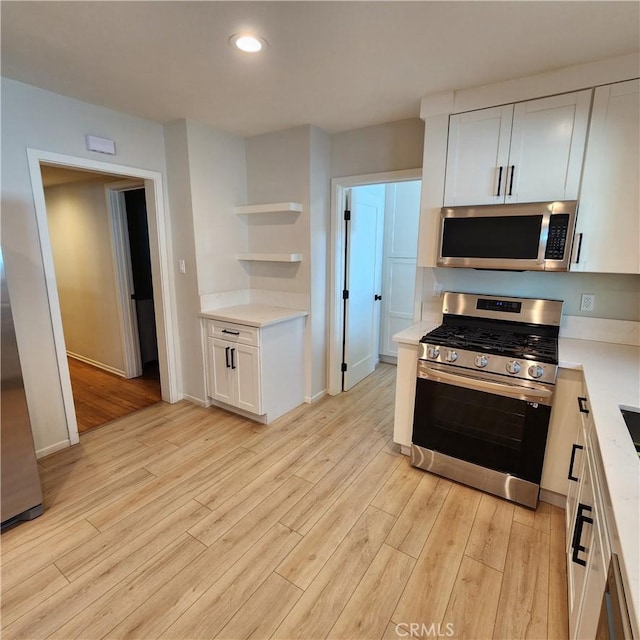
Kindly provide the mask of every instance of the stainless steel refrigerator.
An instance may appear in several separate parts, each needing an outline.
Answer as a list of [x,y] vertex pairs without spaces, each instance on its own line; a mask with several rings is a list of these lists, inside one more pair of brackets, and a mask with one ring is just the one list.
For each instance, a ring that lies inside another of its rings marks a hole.
[[13,320],[6,281],[3,257],[0,248],[0,277],[1,281],[0,296],[0,322],[1,326],[0,345],[0,371],[1,375],[0,392],[0,411],[1,491],[0,500],[2,529],[19,521],[33,519],[43,513],[42,493],[22,376]]

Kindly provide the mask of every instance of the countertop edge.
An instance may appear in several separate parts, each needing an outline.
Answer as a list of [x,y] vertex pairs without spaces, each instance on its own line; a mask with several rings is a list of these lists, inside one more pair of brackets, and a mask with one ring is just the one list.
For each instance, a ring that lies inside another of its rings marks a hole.
[[237,306],[199,312],[199,317],[212,320],[216,320],[249,326],[257,328],[261,328],[299,318],[308,316],[308,312],[304,310],[273,306],[263,305],[239,305]]

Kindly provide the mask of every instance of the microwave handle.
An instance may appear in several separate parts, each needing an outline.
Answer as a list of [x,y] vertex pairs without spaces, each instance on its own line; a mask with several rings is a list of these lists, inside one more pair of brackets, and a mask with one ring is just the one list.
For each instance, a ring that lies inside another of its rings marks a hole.
[[574,243],[574,256],[573,263],[578,264],[580,261],[583,236],[582,231],[578,233],[576,233]]

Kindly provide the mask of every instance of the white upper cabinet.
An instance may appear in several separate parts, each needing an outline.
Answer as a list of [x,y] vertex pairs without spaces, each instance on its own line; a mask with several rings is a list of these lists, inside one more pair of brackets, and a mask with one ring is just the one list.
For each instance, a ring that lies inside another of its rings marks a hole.
[[577,199],[589,116],[591,90],[578,92],[451,116],[450,121],[444,201],[445,206],[471,205]]
[[573,270],[604,273],[640,273],[640,190],[638,177],[640,173],[639,150],[640,130],[640,80],[632,80],[596,88],[590,130],[588,139],[576,231]]
[[[506,179],[505,171],[508,164],[510,139],[513,114],[513,105],[469,112],[451,116],[447,152],[447,165],[444,202],[445,206],[504,203],[504,186]],[[501,195],[497,195],[499,185]]]

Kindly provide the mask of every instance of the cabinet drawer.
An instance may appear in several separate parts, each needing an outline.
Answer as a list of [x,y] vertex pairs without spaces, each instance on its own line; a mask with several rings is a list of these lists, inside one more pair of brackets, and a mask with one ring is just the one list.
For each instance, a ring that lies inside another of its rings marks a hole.
[[209,320],[207,323],[207,336],[243,344],[255,346],[259,346],[259,329],[255,327],[214,320]]

